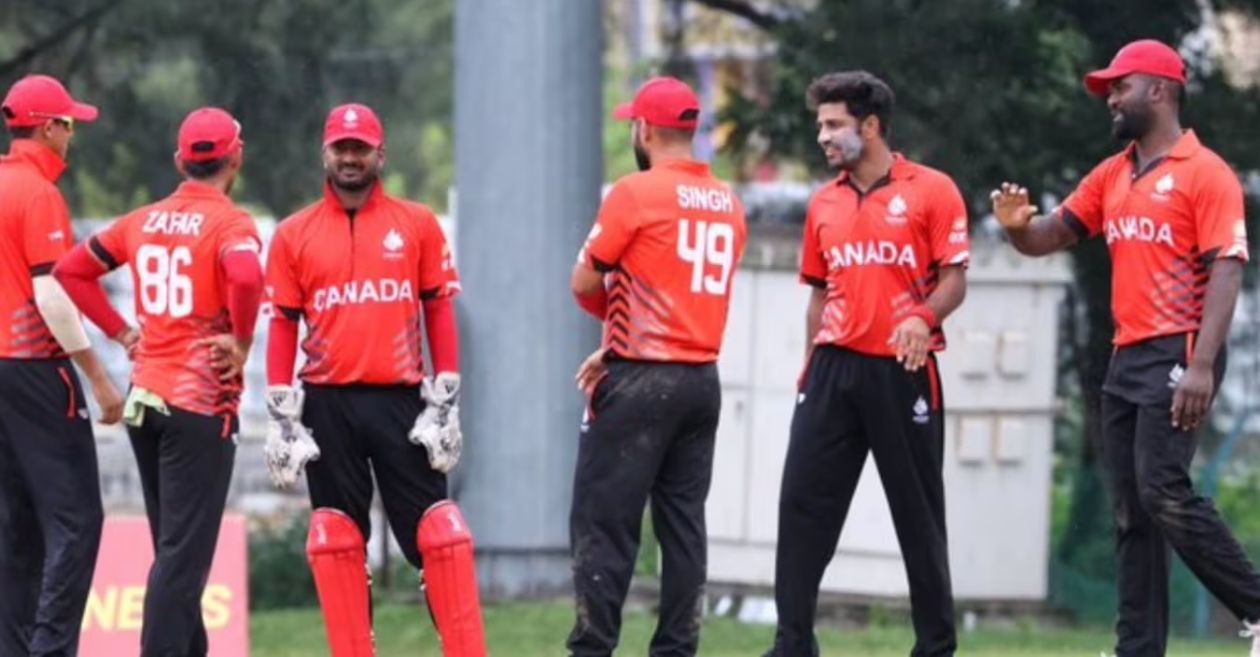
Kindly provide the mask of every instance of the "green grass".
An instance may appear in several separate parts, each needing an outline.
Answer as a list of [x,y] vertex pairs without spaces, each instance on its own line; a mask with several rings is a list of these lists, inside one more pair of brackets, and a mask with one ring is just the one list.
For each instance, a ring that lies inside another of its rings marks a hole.
[[[494,605],[485,610],[490,655],[497,657],[554,657],[564,654],[564,641],[574,619],[570,605],[562,602]],[[1111,637],[1105,630],[1034,630],[981,631],[961,635],[959,655],[986,657],[1093,657],[1111,646]],[[318,657],[328,655],[319,611],[303,609],[253,613],[251,623],[252,657]],[[391,604],[376,608],[378,657],[440,656],[427,613],[419,607]],[[830,657],[903,657],[909,653],[913,638],[908,627],[878,627],[856,631],[822,630],[823,655]],[[743,625],[726,618],[713,618],[704,624],[700,653],[704,657],[759,657],[769,644],[772,627]],[[1176,657],[1236,657],[1246,653],[1247,645],[1243,640],[1195,642],[1174,641],[1168,653]],[[627,613],[619,656],[645,655],[655,618],[643,613]]]

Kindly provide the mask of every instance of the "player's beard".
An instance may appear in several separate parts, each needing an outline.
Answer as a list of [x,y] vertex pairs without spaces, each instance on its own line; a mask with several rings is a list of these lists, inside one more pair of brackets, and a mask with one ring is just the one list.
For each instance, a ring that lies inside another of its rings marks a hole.
[[1150,105],[1143,105],[1136,104],[1126,107],[1118,107],[1113,117],[1113,122],[1111,128],[1113,136],[1118,140],[1126,142],[1142,138],[1150,131],[1154,118],[1153,110]]
[[342,180],[339,176],[337,170],[330,171],[327,176],[332,185],[346,192],[359,192],[369,188],[378,179],[378,172],[364,168],[361,177],[356,180]]
[[650,157],[646,150],[641,145],[636,143],[633,147],[634,154],[636,163],[640,171],[645,171],[651,168],[651,162]]

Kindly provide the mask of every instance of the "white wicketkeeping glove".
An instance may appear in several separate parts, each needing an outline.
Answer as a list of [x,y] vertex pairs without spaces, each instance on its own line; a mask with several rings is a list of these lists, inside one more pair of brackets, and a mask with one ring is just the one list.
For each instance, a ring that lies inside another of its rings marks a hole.
[[265,463],[273,484],[282,490],[296,483],[308,461],[318,460],[320,451],[309,431],[300,421],[304,396],[303,392],[290,386],[268,386],[266,394],[268,415],[266,440],[264,449]]
[[425,408],[417,418],[407,437],[412,443],[426,448],[431,468],[446,474],[454,467],[460,458],[462,447],[462,436],[459,419],[459,404],[460,374],[451,372],[441,372],[431,379],[427,378],[421,381],[421,396],[425,403]]

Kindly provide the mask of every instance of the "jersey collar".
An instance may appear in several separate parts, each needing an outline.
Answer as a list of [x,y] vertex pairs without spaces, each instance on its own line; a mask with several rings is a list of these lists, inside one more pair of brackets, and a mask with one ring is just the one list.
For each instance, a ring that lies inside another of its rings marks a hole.
[[659,167],[680,171],[697,175],[707,175],[711,169],[707,163],[691,159],[670,159],[661,163]]
[[228,200],[227,195],[222,192],[219,188],[209,184],[195,180],[184,180],[178,187],[175,192],[176,195],[187,197]]
[[[1164,157],[1172,159],[1187,159],[1193,156],[1201,149],[1202,145],[1193,129],[1186,129]],[[1133,162],[1136,158],[1136,140],[1130,142],[1125,149],[1125,155]]]
[[42,176],[50,182],[55,182],[66,169],[66,162],[49,147],[31,139],[14,139],[11,144],[9,153],[3,160],[8,161],[18,161],[27,163],[36,168]]
[[[893,163],[888,173],[885,177],[889,182],[899,180],[911,179],[914,176],[915,170],[913,163],[906,159],[902,153],[898,152],[893,152]],[[837,185],[846,185],[849,181],[849,170],[842,170],[833,181]]]

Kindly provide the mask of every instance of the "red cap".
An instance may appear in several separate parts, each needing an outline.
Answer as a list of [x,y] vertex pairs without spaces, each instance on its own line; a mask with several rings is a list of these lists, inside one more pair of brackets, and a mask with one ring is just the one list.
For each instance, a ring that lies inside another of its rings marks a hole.
[[1184,62],[1175,50],[1162,42],[1148,39],[1132,42],[1120,49],[1107,68],[1091,72],[1084,77],[1084,84],[1090,93],[1101,96],[1106,95],[1112,81],[1136,73],[1148,74],[1166,78],[1182,83],[1186,81]]
[[324,147],[344,139],[353,139],[361,141],[374,148],[378,147],[384,142],[383,128],[379,119],[373,110],[364,104],[351,103],[338,106],[331,111],[326,121],[324,133]]
[[178,155],[181,161],[190,162],[200,162],[220,159],[239,149],[242,143],[240,139],[241,126],[227,111],[213,107],[203,107],[190,113],[181,124],[178,135]]
[[6,125],[12,127],[23,127],[39,125],[51,119],[62,118],[70,118],[77,121],[88,122],[95,120],[98,115],[98,110],[95,106],[75,101],[61,83],[54,78],[43,75],[29,75],[16,82],[10,89],[2,104],[2,108]]
[[612,116],[619,119],[642,119],[653,125],[670,128],[693,129],[697,126],[700,107],[699,99],[691,88],[683,81],[670,77],[655,77],[645,82],[639,89],[631,102],[618,105],[614,110]]

